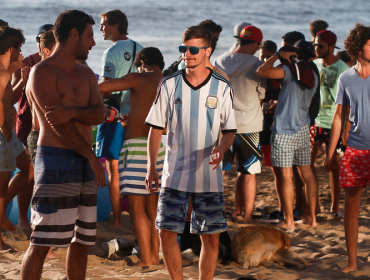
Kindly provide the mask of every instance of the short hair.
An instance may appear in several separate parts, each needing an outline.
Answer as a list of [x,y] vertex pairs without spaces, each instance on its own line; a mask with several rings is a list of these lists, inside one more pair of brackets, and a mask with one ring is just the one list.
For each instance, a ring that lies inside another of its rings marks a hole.
[[182,40],[183,43],[189,40],[194,39],[203,39],[203,43],[206,44],[204,45],[210,47],[212,42],[212,38],[213,36],[209,30],[203,27],[199,26],[191,26],[184,32]]
[[101,18],[105,17],[110,25],[114,25],[118,24],[118,32],[123,35],[128,35],[127,28],[128,30],[128,20],[126,15],[121,10],[117,9],[100,14],[99,17],[100,18]]
[[25,41],[25,39],[22,30],[4,26],[0,28],[0,55],[4,55],[9,49],[13,47],[18,49]]
[[82,33],[83,34],[86,28],[87,24],[95,25],[95,22],[91,16],[82,11],[76,10],[66,10],[59,15],[54,25],[53,30],[54,35],[57,42],[62,43],[66,42],[69,37],[71,29],[76,29],[81,37]]
[[239,45],[242,46],[254,43],[256,43],[256,41],[252,40],[241,39],[237,38],[238,42]]
[[42,53],[44,52],[44,48],[46,48],[50,50],[55,46],[56,42],[53,32],[50,30],[46,32],[42,34],[41,33],[40,42],[40,48]]
[[0,19],[0,27],[6,26],[4,27],[9,27],[8,22],[4,21],[5,20]]
[[313,37],[316,37],[316,34],[321,31],[324,30],[326,30],[329,26],[327,22],[323,20],[315,20],[310,22],[310,31]]
[[370,27],[367,27],[360,23],[356,23],[355,28],[351,30],[351,31],[349,35],[344,42],[345,48],[348,54],[354,62],[355,61],[359,58],[359,52],[363,52],[365,44],[370,40]]
[[205,28],[209,30],[212,34],[215,33],[220,33],[222,32],[222,28],[221,26],[217,24],[213,21],[209,19],[208,19],[199,23],[198,26],[204,27]]
[[157,65],[160,69],[162,71],[165,65],[163,56],[159,49],[155,47],[147,47],[143,49],[138,53],[134,62],[134,66],[137,67],[141,67],[141,61],[150,66],[153,65]]
[[265,40],[263,43],[262,41],[261,48],[263,48],[267,50],[272,53],[276,53],[277,49],[277,47],[276,43],[270,40]]

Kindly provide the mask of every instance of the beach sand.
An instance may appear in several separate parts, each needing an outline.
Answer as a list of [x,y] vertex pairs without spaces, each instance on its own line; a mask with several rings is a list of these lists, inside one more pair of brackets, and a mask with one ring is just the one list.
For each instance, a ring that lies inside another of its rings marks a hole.
[[[358,266],[358,271],[348,274],[340,272],[341,268],[347,265],[347,259],[344,232],[343,218],[334,218],[329,214],[331,198],[328,183],[328,174],[323,171],[323,160],[318,162],[319,186],[319,194],[322,213],[318,215],[318,228],[311,228],[304,224],[298,224],[293,232],[289,234],[291,241],[291,250],[308,261],[310,266],[300,271],[290,267],[284,267],[276,269],[269,269],[262,266],[246,270],[234,262],[223,264],[218,264],[215,275],[215,279],[334,279],[370,279],[370,240],[370,222],[369,217],[370,207],[369,203],[370,199],[369,193],[365,191],[363,195],[363,200],[359,215]],[[123,211],[124,229],[116,229],[110,226],[110,219],[98,223],[97,244],[89,249],[87,279],[170,279],[164,264],[144,269],[138,268],[132,268],[127,264],[138,261],[136,256],[127,256],[132,251],[120,251],[109,259],[105,258],[101,247],[102,243],[110,240],[118,236],[123,236],[130,240],[134,240],[134,236],[128,213]],[[29,242],[11,238],[11,236],[5,241],[20,251],[13,253],[0,253],[0,279],[19,279],[22,258]],[[263,167],[263,173],[258,175],[258,186],[255,206],[261,209],[267,206],[278,208],[278,203],[274,187],[274,178],[270,168]],[[67,249],[60,248],[53,251],[61,258],[45,261],[42,279],[66,279],[64,266]],[[225,192],[226,210],[232,212],[235,203],[234,188],[237,173],[233,170],[225,175]],[[198,264],[185,259],[183,259],[183,273],[185,279],[198,279]],[[228,219],[228,232],[232,238],[239,228],[243,226],[242,222],[239,218],[235,223]],[[340,204],[340,211],[344,213],[344,193],[342,189]]]

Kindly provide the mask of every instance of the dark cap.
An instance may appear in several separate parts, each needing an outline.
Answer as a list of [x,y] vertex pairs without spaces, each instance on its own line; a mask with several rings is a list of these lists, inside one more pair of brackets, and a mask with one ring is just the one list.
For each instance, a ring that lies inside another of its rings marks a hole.
[[337,35],[332,32],[328,30],[322,30],[316,34],[316,38],[328,44],[329,45],[333,45],[336,47],[334,48],[340,49],[336,46],[335,46],[337,39]]
[[300,40],[305,40],[305,36],[300,32],[296,31],[286,33],[283,37],[282,35],[282,39],[286,42],[290,44],[294,44],[296,42]]
[[262,33],[260,29],[254,26],[247,26],[243,28],[239,36],[233,36],[236,38],[243,40],[248,40],[255,41],[259,43],[262,42],[263,37]]
[[38,30],[37,36],[36,37],[36,41],[38,41],[41,35],[42,34],[52,29],[53,27],[53,25],[51,24],[45,24],[41,26],[40,26]]
[[315,54],[315,50],[313,45],[312,44],[308,42],[303,39],[304,40],[301,40],[297,41],[294,45],[295,48],[300,49],[306,52],[309,56],[313,57],[317,56]]

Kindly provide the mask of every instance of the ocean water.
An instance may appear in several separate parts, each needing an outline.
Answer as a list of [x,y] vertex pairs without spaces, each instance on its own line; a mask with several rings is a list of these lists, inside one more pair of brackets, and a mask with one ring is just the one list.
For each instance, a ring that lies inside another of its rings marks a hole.
[[129,22],[128,37],[134,39],[145,47],[150,46],[158,47],[162,51],[167,67],[180,56],[177,47],[181,42],[182,34],[187,27],[198,24],[201,20],[212,19],[223,27],[216,51],[213,55],[211,61],[229,49],[234,42],[233,33],[233,28],[238,22],[245,21],[250,22],[262,30],[264,38],[275,41],[281,47],[281,36],[287,32],[296,30],[302,32],[308,41],[312,39],[309,30],[309,22],[318,19],[323,19],[329,23],[329,27],[338,37],[337,45],[343,50],[343,42],[357,21],[369,26],[370,0],[345,1],[341,0],[313,0],[309,1],[295,0],[259,0],[255,1],[243,0],[188,0],[184,1],[174,0],[128,0],[124,1],[108,0],[81,0],[77,1],[49,0],[15,0],[9,1],[0,0],[0,18],[9,22],[10,26],[22,29],[25,34],[26,42],[22,49],[22,53],[26,56],[37,51],[35,37],[39,26],[46,23],[54,23],[58,14],[67,9],[77,9],[82,10],[92,15],[96,22],[94,28],[96,45],[89,54],[88,63],[95,73],[101,73],[101,56],[104,50],[113,44],[109,41],[104,41],[99,30],[99,14],[114,9],[120,9],[127,15]]

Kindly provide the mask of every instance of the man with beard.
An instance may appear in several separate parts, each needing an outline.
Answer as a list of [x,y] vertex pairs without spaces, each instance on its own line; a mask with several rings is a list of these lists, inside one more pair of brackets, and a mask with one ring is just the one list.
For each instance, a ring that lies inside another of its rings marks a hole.
[[[348,65],[334,55],[334,51],[337,38],[335,34],[328,30],[317,32],[314,43],[316,55],[319,59],[314,61],[319,70],[320,76],[320,97],[321,103],[319,113],[316,119],[316,131],[315,142],[312,151],[311,159],[312,169],[317,182],[318,180],[318,176],[314,165],[316,158],[323,143],[325,143],[327,152],[330,139],[332,121],[336,105],[335,101],[337,93],[337,81],[340,74],[349,69]],[[330,173],[330,187],[332,199],[331,212],[334,216],[342,215],[338,212],[339,208],[340,191],[339,186],[339,155],[336,151],[335,154],[334,166]],[[340,148],[340,141],[338,141],[337,148]]]
[[[233,107],[233,92],[230,83],[221,76],[205,66],[212,51],[211,45],[212,35],[207,29],[199,26],[191,26],[183,33],[182,45],[178,46],[187,67],[162,80],[159,85],[156,98],[145,122],[150,126],[148,145],[148,165],[146,179],[146,188],[151,192],[158,187],[159,176],[156,170],[156,162],[161,140],[162,131],[167,123],[167,144],[156,222],[156,226],[159,231],[161,246],[166,266],[172,279],[183,279],[181,254],[177,239],[177,233],[183,233],[190,196],[192,200],[191,233],[200,234],[202,245],[199,263],[199,279],[213,279],[218,257],[219,233],[226,231],[227,226],[225,214],[223,190],[223,178],[220,164],[225,153],[233,142],[236,126]],[[220,130],[222,130],[222,137],[219,143]],[[151,186],[154,180],[156,186]]]
[[37,64],[31,71],[26,90],[27,94],[31,101],[40,125],[40,133],[35,162],[35,181],[34,196],[32,202],[31,223],[33,227],[30,245],[23,259],[21,271],[21,279],[40,279],[44,260],[50,247],[69,247],[66,260],[66,271],[68,279],[85,279],[87,256],[89,245],[95,245],[97,187],[105,184],[105,176],[104,169],[92,150],[92,131],[91,126],[99,124],[104,121],[107,110],[102,101],[95,76],[91,69],[75,62],[76,59],[86,60],[89,52],[95,44],[92,26],[95,23],[91,16],[81,11],[73,10],[67,10],[59,15],[55,23],[53,31],[57,42],[53,55]]

